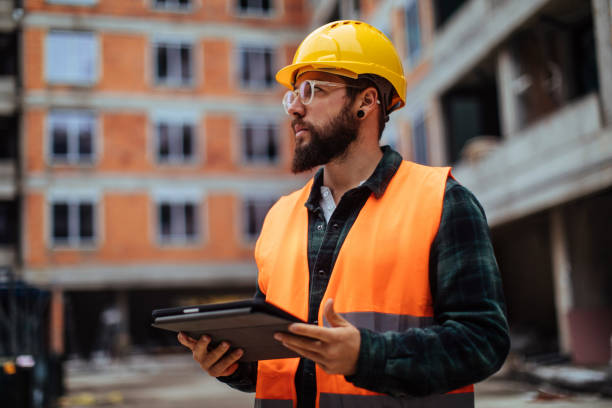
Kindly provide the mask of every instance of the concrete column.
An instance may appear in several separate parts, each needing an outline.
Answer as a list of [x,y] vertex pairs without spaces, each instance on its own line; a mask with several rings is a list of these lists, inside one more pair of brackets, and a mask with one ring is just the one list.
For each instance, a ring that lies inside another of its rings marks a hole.
[[327,1],[323,1],[318,4],[315,9],[313,17],[311,23],[311,29],[317,28],[327,22],[328,17],[332,14],[334,8],[338,6],[340,0],[331,0]]
[[116,304],[121,316],[118,338],[118,352],[119,356],[123,356],[129,353],[131,342],[129,323],[129,301],[128,292],[125,290],[119,290],[116,295]]
[[64,318],[64,306],[63,291],[58,288],[52,290],[51,296],[50,313],[50,351],[56,355],[60,355],[64,354],[64,331],[65,327]]
[[354,11],[354,6],[353,8],[352,0],[339,0],[340,2],[340,18],[343,19],[355,19],[356,17]]
[[568,315],[573,306],[573,291],[571,279],[571,268],[569,257],[565,222],[561,208],[557,207],[551,210],[550,215],[550,231],[553,278],[555,288],[555,301],[558,329],[558,334],[560,351],[569,354],[571,349],[569,319]]
[[446,147],[447,142],[444,137],[445,132],[444,125],[444,120],[442,110],[442,106],[440,98],[435,98],[429,105],[428,113],[429,117],[428,128],[428,140],[431,164],[435,166],[442,166],[448,163],[447,146]]
[[593,12],[595,41],[600,89],[600,95],[605,126],[612,125],[612,28],[612,0],[592,0],[592,8]]
[[521,118],[520,115],[520,107],[515,92],[514,82],[519,75],[519,71],[516,63],[509,48],[505,47],[498,53],[497,60],[497,75],[498,97],[500,112],[501,127],[502,135],[504,139],[511,137],[519,131]]

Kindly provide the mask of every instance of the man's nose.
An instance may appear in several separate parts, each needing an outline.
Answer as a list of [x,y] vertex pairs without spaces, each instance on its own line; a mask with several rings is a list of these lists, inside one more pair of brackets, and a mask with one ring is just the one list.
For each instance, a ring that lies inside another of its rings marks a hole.
[[287,112],[288,111],[289,116],[298,116],[300,117],[304,115],[305,111],[305,106],[302,102],[300,97],[296,97],[288,106]]

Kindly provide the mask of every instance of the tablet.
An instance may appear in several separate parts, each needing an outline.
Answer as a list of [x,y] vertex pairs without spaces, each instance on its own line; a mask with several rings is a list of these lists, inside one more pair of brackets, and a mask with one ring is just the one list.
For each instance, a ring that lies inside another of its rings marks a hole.
[[296,322],[304,323],[302,320],[264,301],[250,299],[246,300],[224,303],[162,309],[157,309],[152,312],[153,321],[152,326],[162,329],[178,332],[182,331],[197,340],[203,333],[211,337],[211,344],[213,348],[222,341],[226,341],[230,343],[232,349],[242,348],[244,353],[240,360],[244,362],[282,358],[299,357],[299,355],[284,346],[273,338],[275,332],[286,332],[289,325]]

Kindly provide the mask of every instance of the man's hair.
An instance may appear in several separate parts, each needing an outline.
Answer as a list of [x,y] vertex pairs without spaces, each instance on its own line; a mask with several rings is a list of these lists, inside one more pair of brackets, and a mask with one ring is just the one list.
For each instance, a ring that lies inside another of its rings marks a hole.
[[[350,102],[353,102],[359,94],[367,88],[372,87],[376,89],[378,94],[378,99],[381,103],[378,115],[378,139],[380,140],[385,127],[386,122],[390,119],[386,112],[387,106],[385,93],[381,92],[380,88],[374,80],[369,78],[364,75],[361,75],[356,79],[346,77],[342,77],[346,84],[352,86],[346,88],[346,94]],[[378,82],[384,81],[388,83],[384,78],[376,76],[377,83]],[[373,77],[376,75],[366,75]],[[392,88],[390,82],[388,85]],[[389,93],[387,89],[387,93]]]

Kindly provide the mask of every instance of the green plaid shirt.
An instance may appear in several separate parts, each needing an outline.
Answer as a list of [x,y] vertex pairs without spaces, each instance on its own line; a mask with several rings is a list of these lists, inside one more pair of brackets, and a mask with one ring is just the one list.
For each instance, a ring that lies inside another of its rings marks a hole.
[[[429,276],[434,306],[434,326],[426,328],[412,328],[402,332],[377,333],[361,328],[361,346],[356,373],[345,378],[356,386],[398,397],[426,395],[445,392],[483,380],[499,369],[509,351],[509,339],[502,285],[490,238],[484,211],[472,193],[450,177],[444,195],[443,210],[439,229],[430,251]],[[320,189],[323,179],[323,168],[316,173],[310,195],[305,205],[308,210],[308,255],[310,274],[309,305],[309,322],[315,323],[319,307],[341,246],[356,218],[370,195],[381,197],[402,161],[401,155],[385,145],[382,158],[374,172],[366,182],[344,194],[327,224],[320,205]],[[299,408],[315,407],[316,385],[313,361],[301,358],[296,378]],[[219,379],[235,388],[245,391],[254,391],[256,379],[256,364],[242,364],[235,374]],[[255,296],[265,298],[259,287]]]

